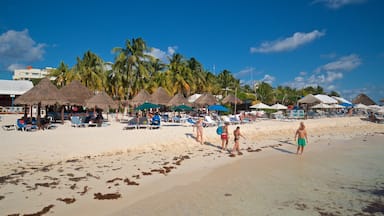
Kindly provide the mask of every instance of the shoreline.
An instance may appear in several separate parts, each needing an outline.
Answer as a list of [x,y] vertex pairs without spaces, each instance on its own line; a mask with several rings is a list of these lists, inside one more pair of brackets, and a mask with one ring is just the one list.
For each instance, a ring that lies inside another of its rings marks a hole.
[[[165,126],[158,130],[121,131],[122,125],[112,124],[110,128],[71,128],[68,124],[51,131],[23,132],[15,131],[0,134],[2,140],[7,138],[10,142],[6,144],[3,141],[0,145],[5,151],[5,157],[0,160],[2,180],[0,194],[0,209],[5,209],[5,214],[37,212],[50,205],[54,205],[50,211],[57,215],[77,214],[81,211],[83,214],[106,215],[112,214],[120,209],[164,192],[176,185],[180,186],[199,181],[217,169],[254,157],[260,159],[282,157],[291,157],[290,153],[295,153],[296,147],[292,140],[299,121],[289,122],[283,122],[271,120],[266,121],[262,120],[251,124],[239,125],[248,140],[242,139],[240,143],[244,156],[231,158],[225,153],[219,150],[220,141],[215,132],[216,127],[204,128],[206,145],[200,145],[193,139],[194,133],[191,127],[173,126]],[[354,118],[326,119],[305,120],[309,136],[310,142],[303,154],[326,151],[324,146],[334,139],[348,140],[353,137],[365,137],[377,133],[384,133],[384,126],[363,121],[355,117]],[[121,198],[109,200],[98,200],[94,198],[96,193],[115,195],[120,194]],[[70,139],[69,135],[76,137],[77,133],[81,134],[77,143],[68,143]],[[105,139],[113,137],[116,142],[105,146]],[[84,134],[91,133],[95,136],[88,144],[89,139],[84,139]],[[58,199],[76,199],[72,204],[66,204]],[[61,138],[56,145],[52,141],[53,137]],[[91,147],[97,149],[94,154],[87,152]],[[247,152],[248,147],[252,150],[261,149],[261,152]],[[51,141],[47,143],[34,143],[46,139]],[[11,155],[21,149],[23,154]],[[233,147],[233,141],[230,137],[229,147]],[[324,142],[323,145],[314,145],[319,141]],[[77,156],[68,154],[76,150]],[[62,144],[66,149],[55,147]],[[126,143],[128,137],[133,144]],[[235,125],[230,125],[230,130],[234,129]],[[52,152],[60,154],[51,156]],[[33,157],[27,155],[34,152]]]

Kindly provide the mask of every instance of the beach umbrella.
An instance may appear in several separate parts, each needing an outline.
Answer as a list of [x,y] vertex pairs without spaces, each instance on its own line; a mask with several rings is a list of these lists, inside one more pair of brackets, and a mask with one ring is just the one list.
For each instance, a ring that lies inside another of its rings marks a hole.
[[192,111],[193,109],[193,108],[189,106],[182,104],[184,105],[180,105],[172,108],[173,111]]
[[355,107],[353,108],[358,109],[368,109],[368,106],[367,106],[363,104],[360,103],[353,106]]
[[161,87],[159,87],[151,96],[149,100],[148,101],[155,104],[167,105],[171,98],[165,89]]
[[331,108],[337,109],[346,108],[344,106],[337,104],[333,104],[329,105],[330,107]]
[[271,107],[261,102],[259,103],[249,107],[252,109],[271,109]]
[[85,105],[87,100],[94,96],[93,92],[83,85],[80,81],[74,79],[71,83],[63,87],[59,90],[61,94],[65,96],[69,101],[70,104],[75,105]]
[[168,106],[175,106],[187,104],[190,104],[188,100],[187,101],[187,97],[186,99],[183,94],[179,93],[177,94],[173,97],[171,99],[168,103]]
[[311,94],[309,94],[307,95],[299,100],[298,99],[298,103],[309,104],[317,103],[321,101],[318,98]]
[[137,110],[145,110],[157,108],[161,108],[160,107],[159,105],[147,102],[144,103],[134,109]]
[[359,94],[356,98],[352,100],[353,105],[354,104],[358,104],[360,103],[366,105],[376,105],[376,103],[370,98],[366,95],[364,94]]
[[97,107],[104,110],[108,110],[110,108],[117,108],[117,103],[107,94],[103,91],[95,95],[91,98],[87,100],[86,101],[86,106],[89,107]]
[[69,100],[63,95],[60,92],[51,82],[48,78],[43,78],[38,84],[22,95],[16,98],[14,102],[16,104],[32,105],[36,104],[47,105],[64,104],[68,104]]
[[284,110],[288,109],[288,107],[281,104],[275,104],[270,107],[273,109],[280,110]]
[[143,90],[140,90],[138,94],[135,96],[134,96],[130,102],[132,105],[136,105],[141,104],[150,100],[151,96],[146,90],[142,89]]
[[197,99],[196,99],[194,103],[201,106],[209,105],[213,105],[217,103],[217,99],[213,95],[208,93],[209,94],[204,94]]
[[377,111],[381,109],[383,107],[381,107],[377,105],[370,105],[369,104],[368,109],[372,111]]
[[328,105],[323,103],[318,103],[320,104],[317,104],[311,107],[313,109],[328,109],[332,107]]
[[230,94],[226,96],[222,101],[223,104],[229,103],[234,104],[242,104],[243,102],[243,101],[236,97],[232,94]]
[[214,105],[208,106],[208,110],[213,111],[217,111],[228,112],[228,109],[225,107],[221,105],[215,104],[217,105]]
[[340,105],[344,107],[353,107],[353,105],[349,103],[341,103]]
[[[41,106],[47,105],[64,104],[68,104],[69,100],[63,95],[60,92],[51,82],[48,78],[43,78],[38,84],[22,95],[15,99],[14,103],[17,104],[32,105],[36,104],[38,105],[38,109],[37,120],[40,127],[40,110]],[[61,117],[63,123],[64,117],[64,110],[62,109]],[[24,115],[25,119],[27,116],[26,110],[24,114]]]

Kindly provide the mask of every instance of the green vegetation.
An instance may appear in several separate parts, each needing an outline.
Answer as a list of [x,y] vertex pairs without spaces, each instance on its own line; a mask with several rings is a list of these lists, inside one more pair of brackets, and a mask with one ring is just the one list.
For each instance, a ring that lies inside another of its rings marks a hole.
[[[136,95],[142,88],[151,93],[159,87],[163,87],[172,96],[179,92],[183,94],[187,97],[193,94],[198,93],[227,94],[236,92],[239,99],[251,101],[257,100],[268,104],[279,103],[287,105],[296,103],[297,99],[308,94],[326,94],[321,86],[298,89],[294,89],[284,86],[280,86],[273,88],[269,83],[261,82],[254,86],[244,85],[240,85],[240,80],[235,78],[231,72],[227,70],[222,71],[216,75],[209,71],[205,70],[202,64],[195,58],[186,58],[179,53],[173,54],[169,59],[169,63],[162,62],[161,60],[148,55],[150,49],[142,38],[133,39],[127,40],[124,47],[116,47],[111,50],[115,54],[115,58],[114,62],[106,62],[94,53],[87,51],[82,58],[78,57],[75,65],[71,68],[63,62],[60,62],[57,68],[51,72],[50,76],[55,77],[54,84],[60,88],[68,84],[73,80],[80,80],[85,86],[94,91],[99,91],[103,90],[117,100],[125,100],[130,99]],[[337,92],[330,93],[337,96]]]

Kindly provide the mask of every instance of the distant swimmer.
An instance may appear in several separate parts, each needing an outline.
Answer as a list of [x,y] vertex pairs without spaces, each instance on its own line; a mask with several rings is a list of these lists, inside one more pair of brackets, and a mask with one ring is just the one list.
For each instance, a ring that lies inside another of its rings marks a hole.
[[304,123],[302,122],[300,122],[300,126],[297,130],[295,134],[295,142],[297,138],[297,142],[298,146],[297,150],[297,154],[302,154],[304,149],[304,148],[308,142],[307,134]]

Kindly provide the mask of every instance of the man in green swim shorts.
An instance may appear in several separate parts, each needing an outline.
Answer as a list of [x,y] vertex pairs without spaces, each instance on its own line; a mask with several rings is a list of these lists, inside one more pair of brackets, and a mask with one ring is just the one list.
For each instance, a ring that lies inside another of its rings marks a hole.
[[298,146],[297,150],[297,154],[302,154],[304,149],[304,148],[308,142],[307,134],[304,123],[302,122],[300,122],[300,126],[297,130],[295,134],[295,142],[297,139]]

